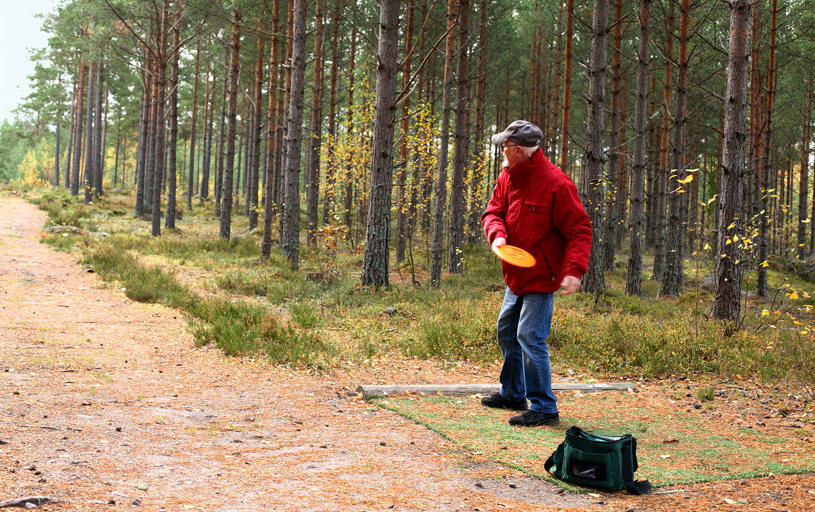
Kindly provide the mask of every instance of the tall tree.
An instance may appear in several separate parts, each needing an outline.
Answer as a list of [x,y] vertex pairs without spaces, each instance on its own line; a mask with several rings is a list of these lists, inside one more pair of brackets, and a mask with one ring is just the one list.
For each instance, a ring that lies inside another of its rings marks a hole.
[[563,112],[561,128],[560,167],[564,172],[569,173],[569,131],[571,112],[571,83],[573,54],[574,17],[575,15],[574,0],[566,0],[566,21],[564,69]]
[[97,75],[96,70],[96,62],[91,61],[89,73],[89,82],[87,100],[86,115],[85,156],[85,168],[84,166],[85,178],[84,204],[90,204],[93,196],[92,192],[94,184],[94,166],[95,162],[94,157],[94,147],[93,143],[94,123],[95,88]]
[[167,61],[167,42],[169,30],[169,0],[164,0],[161,13],[156,55],[154,61],[157,82],[155,102],[156,106],[156,121],[155,162],[153,178],[152,199],[152,236],[159,236],[161,227],[161,197],[162,189],[161,185],[165,167],[165,161],[166,141],[164,124],[166,85],[167,77],[166,73]]
[[[769,180],[770,173],[773,172],[772,165],[773,112],[775,95],[776,66],[777,26],[777,0],[771,0],[771,25],[765,114],[766,122],[766,131],[765,136],[763,181],[760,192],[761,196],[760,226],[759,231],[757,281],[757,296],[764,297],[768,296],[767,285],[767,271],[765,263],[769,257],[768,244],[768,227],[769,207],[768,200],[771,186]],[[783,190],[780,197],[784,197]]]
[[725,110],[721,167],[721,191],[717,205],[718,215],[714,297],[711,312],[712,317],[738,323],[740,319],[741,277],[741,266],[739,244],[733,242],[733,236],[742,233],[742,221],[741,214],[743,188],[742,177],[744,169],[745,129],[747,110],[747,90],[749,66],[750,15],[751,3],[747,0],[732,0],[730,4],[730,29],[729,36],[727,86],[724,100]]
[[645,177],[648,112],[650,24],[650,12],[651,0],[640,0],[639,17],[639,42],[637,60],[637,78],[634,123],[634,135],[633,164],[630,189],[631,193],[629,220],[629,251],[626,280],[626,293],[630,295],[642,295],[641,278],[642,268],[644,181]]
[[299,185],[301,142],[304,95],[306,37],[305,23],[306,13],[305,0],[294,0],[291,8],[293,18],[291,48],[291,91],[289,97],[286,134],[286,164],[284,170],[284,192],[281,215],[281,235],[280,244],[284,255],[288,260],[293,270],[299,268]]
[[458,38],[456,72],[456,76],[455,139],[449,222],[448,272],[458,274],[462,273],[465,215],[465,192],[466,186],[468,143],[467,120],[469,92],[467,72],[468,24],[469,0],[459,0],[458,19]]
[[324,73],[323,30],[322,0],[317,0],[315,6],[314,65],[312,76],[311,128],[309,137],[306,187],[307,201],[307,245],[316,245],[316,235],[318,220],[318,212],[321,152],[323,115],[322,111],[323,99],[323,77]]
[[448,153],[452,87],[453,79],[453,64],[455,45],[453,29],[456,22],[456,0],[448,0],[447,17],[447,29],[442,106],[442,117],[438,163],[438,173],[435,188],[435,200],[433,220],[433,240],[431,257],[430,280],[430,288],[436,288],[440,285],[443,253],[444,227],[444,213],[446,202]]
[[612,46],[612,64],[611,68],[612,84],[609,118],[608,184],[611,188],[608,195],[609,199],[606,215],[605,233],[603,263],[605,270],[613,270],[616,247],[616,227],[623,219],[617,215],[619,211],[616,203],[621,199],[616,190],[621,180],[619,174],[626,174],[620,162],[620,155],[624,143],[621,139],[622,75],[622,54],[621,50],[623,21],[622,16],[622,0],[614,0],[614,34]]
[[662,294],[677,296],[683,283],[683,251],[686,228],[683,222],[683,199],[688,195],[683,187],[685,183],[684,153],[686,118],[686,103],[689,51],[690,0],[681,0],[678,71],[675,101],[672,169],[669,174],[668,194],[670,194],[669,217],[667,225],[665,263],[662,279]]
[[606,76],[609,0],[594,0],[593,6],[591,49],[589,68],[588,109],[586,119],[586,151],[584,159],[584,173],[583,177],[584,203],[593,228],[591,253],[587,272],[583,279],[582,291],[598,294],[605,290],[605,283],[602,258],[604,237],[603,228],[603,208],[604,144],[605,80]]
[[183,8],[179,8],[176,14],[173,27],[173,39],[171,57],[171,73],[170,77],[169,122],[168,158],[167,173],[167,206],[165,218],[165,227],[169,229],[175,229],[175,223],[177,212],[176,194],[177,190],[177,161],[178,121],[178,94],[179,72],[179,59],[181,47],[180,38],[180,24]]
[[[275,37],[271,42],[270,57],[270,67],[268,89],[269,96],[267,106],[267,152],[264,170],[264,208],[263,231],[261,249],[262,259],[268,259],[271,254],[272,241],[271,240],[272,228],[275,212],[275,167],[277,155],[278,111],[278,104],[277,93],[280,70],[279,53],[279,38]],[[279,29],[279,12],[280,0],[273,0],[272,7],[272,32],[277,33]]]
[[[812,75],[810,73],[806,81],[806,95],[802,128],[799,194],[797,240],[797,249],[796,253],[798,258],[803,259],[807,253],[806,248],[806,229],[807,213],[809,161],[810,150],[812,102]],[[810,254],[812,251],[810,244]],[[815,232],[815,228],[811,230]]]
[[373,150],[371,160],[371,167],[365,251],[361,279],[362,285],[388,286],[389,242],[389,234],[391,199],[391,182],[393,171],[393,140],[395,125],[395,102],[398,64],[397,59],[398,38],[399,0],[382,0],[380,4],[379,33],[375,108],[373,130]]
[[229,240],[231,235],[231,220],[233,201],[233,185],[235,158],[235,140],[237,132],[237,93],[240,65],[240,40],[241,12],[236,8],[232,13],[232,33],[229,47],[230,51],[229,61],[230,65],[229,82],[227,100],[228,105],[227,120],[228,125],[226,139],[226,151],[224,169],[219,238]]
[[189,158],[189,170],[187,184],[186,203],[188,211],[192,211],[192,197],[194,192],[195,174],[195,156],[198,104],[198,92],[200,64],[200,40],[196,43],[195,63],[194,68],[192,106],[192,113],[190,129]]

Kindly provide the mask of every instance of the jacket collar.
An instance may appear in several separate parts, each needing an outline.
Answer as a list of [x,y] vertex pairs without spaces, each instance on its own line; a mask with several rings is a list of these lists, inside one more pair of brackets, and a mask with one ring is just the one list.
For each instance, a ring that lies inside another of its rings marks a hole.
[[543,153],[540,147],[533,155],[532,157],[505,169],[511,178],[517,179],[526,177],[535,169],[543,167],[544,158]]

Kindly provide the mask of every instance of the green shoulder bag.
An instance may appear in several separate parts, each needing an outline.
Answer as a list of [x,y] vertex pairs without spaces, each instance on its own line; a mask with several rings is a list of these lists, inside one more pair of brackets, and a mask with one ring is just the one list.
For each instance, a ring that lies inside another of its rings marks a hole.
[[624,488],[631,494],[643,494],[652,488],[648,480],[634,481],[634,473],[638,468],[636,453],[636,439],[630,434],[619,436],[604,436],[589,433],[573,425],[565,432],[566,438],[545,462],[545,469],[555,477],[571,484],[594,487],[612,491],[617,491]]

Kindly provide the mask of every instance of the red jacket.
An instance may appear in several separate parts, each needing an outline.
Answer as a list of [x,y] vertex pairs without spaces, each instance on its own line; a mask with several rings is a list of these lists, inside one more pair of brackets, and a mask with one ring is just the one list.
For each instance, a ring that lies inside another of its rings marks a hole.
[[536,265],[530,268],[521,268],[502,262],[503,274],[508,287],[515,295],[522,295],[529,292],[550,293],[558,290],[565,275],[580,277],[586,272],[592,243],[592,228],[575,186],[569,177],[544,157],[543,152],[539,149],[532,158],[505,169],[499,176],[481,221],[490,245],[497,237],[504,237],[508,244],[520,247],[531,253],[536,259]]

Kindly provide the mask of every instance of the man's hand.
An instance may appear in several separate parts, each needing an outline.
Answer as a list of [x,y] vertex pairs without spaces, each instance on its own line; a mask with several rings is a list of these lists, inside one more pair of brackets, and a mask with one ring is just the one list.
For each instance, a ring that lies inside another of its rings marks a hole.
[[578,291],[581,284],[581,280],[574,276],[566,275],[561,283],[561,294],[566,295],[574,293]]
[[498,247],[500,247],[506,245],[506,239],[502,237],[497,237],[492,243],[492,249],[494,250]]

